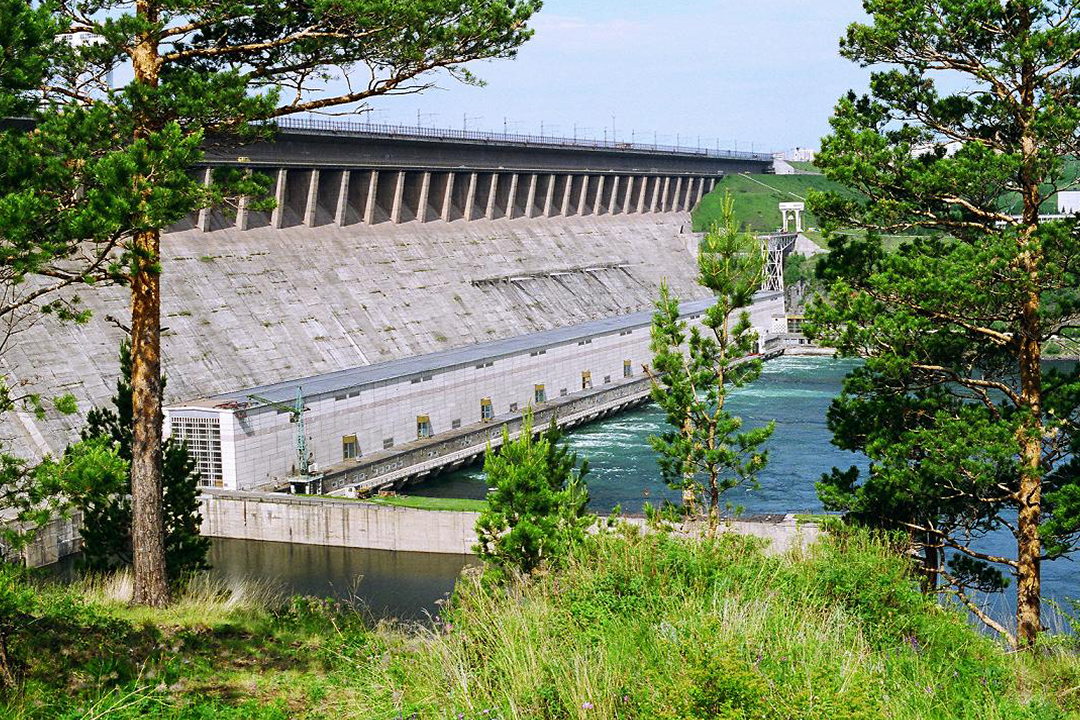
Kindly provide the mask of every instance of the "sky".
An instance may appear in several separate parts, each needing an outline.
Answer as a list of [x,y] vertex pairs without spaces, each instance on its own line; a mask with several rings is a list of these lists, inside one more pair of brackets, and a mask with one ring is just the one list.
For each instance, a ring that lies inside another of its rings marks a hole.
[[798,147],[817,148],[836,100],[850,89],[865,91],[869,72],[838,56],[838,40],[849,23],[863,19],[860,0],[670,0],[663,2],[636,0],[547,0],[531,23],[536,35],[522,47],[516,59],[479,62],[466,66],[487,83],[484,87],[467,87],[448,77],[438,77],[438,87],[419,95],[379,98],[372,103],[371,121],[416,124],[418,111],[422,125],[502,131],[529,133],[551,135],[589,137],[652,142],[693,145],[743,150],[782,151]]

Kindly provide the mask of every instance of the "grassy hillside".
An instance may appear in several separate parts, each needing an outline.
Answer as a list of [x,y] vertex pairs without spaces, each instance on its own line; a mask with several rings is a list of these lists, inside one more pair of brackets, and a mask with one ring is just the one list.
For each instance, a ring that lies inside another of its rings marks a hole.
[[[1066,160],[1062,180],[1058,182],[1059,186],[1069,183],[1077,183],[1080,178],[1080,160],[1071,159]],[[1015,193],[1007,193],[1002,197],[1001,206],[1004,210],[1012,214],[1019,214],[1021,204],[1019,195]],[[1057,210],[1057,202],[1055,194],[1042,203],[1039,210],[1045,214],[1055,214]],[[1079,186],[1070,189],[1079,190]]]
[[[734,195],[736,217],[744,227],[757,232],[773,232],[781,226],[778,203],[804,201],[810,189],[833,190],[847,194],[853,193],[842,185],[829,181],[822,175],[762,175],[726,175],[711,193],[703,197],[693,216],[693,229],[698,232],[706,230],[711,223],[719,221],[721,204],[725,191]],[[1063,182],[1077,182],[1080,178],[1080,160],[1067,160]],[[1001,208],[1009,212],[1019,212],[1019,197],[1014,194],[1005,194],[1001,200]],[[1044,201],[1041,211],[1050,215],[1057,212],[1056,196]],[[804,228],[817,228],[818,220],[810,213],[804,213]],[[793,166],[803,169],[814,169],[811,163],[791,162]],[[807,234],[815,240],[820,237],[812,231]],[[897,235],[896,243],[902,242],[904,238]]]
[[[724,177],[708,195],[704,196],[693,214],[693,226],[695,231],[705,231],[711,223],[720,221],[721,203],[725,192],[730,192],[735,200],[736,217],[745,228],[760,232],[773,232],[781,226],[781,218],[778,206],[779,202],[799,202],[805,200],[810,189],[850,192],[846,188],[819,175],[729,175]],[[804,213],[804,226],[808,228],[817,226],[817,220],[810,213]]]
[[813,162],[803,161],[785,161],[794,168],[801,171],[811,173],[820,173],[821,171],[815,166]]
[[[970,627],[962,616],[922,597],[898,553],[864,537],[826,540],[802,556],[766,557],[753,540],[731,537],[715,543],[630,535],[592,538],[566,568],[506,589],[487,585],[471,574],[460,581],[454,604],[435,627],[368,626],[359,613],[311,598],[273,603],[264,592],[200,585],[164,613],[129,607],[124,601],[124,581],[37,591],[26,621],[16,625],[13,653],[27,663],[19,691],[0,701],[0,717],[22,720],[56,718],[207,720],[333,720],[412,718],[485,720],[523,718],[848,720],[957,718],[1054,720],[1080,714],[1080,667],[1075,640],[1051,638],[1040,653],[1013,655]],[[29,590],[8,575],[0,584],[8,595]]]

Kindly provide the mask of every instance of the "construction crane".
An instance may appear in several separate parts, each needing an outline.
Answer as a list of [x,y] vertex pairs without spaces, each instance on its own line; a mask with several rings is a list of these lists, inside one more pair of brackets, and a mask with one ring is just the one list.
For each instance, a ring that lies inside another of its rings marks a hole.
[[296,466],[300,475],[305,476],[309,475],[310,465],[306,445],[304,418],[304,412],[308,409],[304,406],[302,388],[298,385],[296,398],[294,406],[284,402],[274,401],[257,395],[249,394],[247,398],[290,414],[290,422],[297,425],[295,434],[296,458],[297,462]]

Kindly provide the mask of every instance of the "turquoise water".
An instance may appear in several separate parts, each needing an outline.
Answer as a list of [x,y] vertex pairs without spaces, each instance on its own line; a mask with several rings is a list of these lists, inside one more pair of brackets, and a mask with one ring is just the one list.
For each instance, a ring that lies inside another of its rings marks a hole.
[[[739,490],[728,494],[725,499],[751,513],[819,512],[821,508],[813,483],[833,467],[866,466],[865,457],[832,447],[825,421],[826,410],[854,362],[813,357],[782,357],[765,364],[761,379],[752,385],[734,392],[729,401],[731,412],[743,418],[746,427],[756,427],[776,420],[777,426],[769,445],[769,462],[759,479],[761,487],[755,490]],[[677,502],[679,496],[662,482],[654,453],[646,439],[665,430],[664,415],[651,405],[571,431],[567,443],[590,463],[588,482],[592,508],[603,514],[620,504],[624,512],[639,512],[646,500],[658,505],[664,497]],[[456,472],[408,491],[415,495],[482,498],[486,491],[482,469],[478,466]]]
[[[813,484],[834,467],[846,468],[855,465],[864,470],[868,464],[863,455],[843,451],[833,446],[825,418],[831,400],[839,393],[843,378],[856,362],[816,357],[782,357],[765,364],[762,377],[753,385],[734,392],[729,401],[732,412],[742,417],[747,426],[761,426],[774,419],[777,427],[769,443],[769,463],[760,476],[760,489],[730,492],[725,499],[743,508],[745,514],[823,511]],[[624,512],[639,512],[646,500],[658,505],[664,497],[677,501],[677,494],[664,485],[647,438],[664,430],[664,417],[651,405],[574,430],[568,435],[568,444],[591,462],[588,483],[592,509],[603,514],[619,504]],[[415,495],[481,498],[487,493],[481,468],[476,465],[409,490]],[[1059,601],[1080,596],[1080,572],[1072,559],[1043,563],[1044,595]],[[982,549],[1009,557],[1015,554],[1015,540],[1004,530],[982,540]],[[1015,606],[1015,592],[1011,589],[988,599],[987,608],[1007,623]]]

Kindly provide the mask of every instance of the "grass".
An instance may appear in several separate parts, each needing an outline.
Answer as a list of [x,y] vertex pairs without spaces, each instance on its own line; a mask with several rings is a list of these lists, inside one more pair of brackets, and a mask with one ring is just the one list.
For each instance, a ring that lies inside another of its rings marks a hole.
[[[780,202],[803,202],[812,188],[821,191],[833,190],[847,194],[852,192],[820,175],[726,175],[716,186],[712,192],[703,197],[693,216],[694,231],[705,231],[711,223],[720,222],[721,204],[725,192],[730,192],[735,200],[736,219],[746,228],[760,232],[773,232],[781,226],[781,218],[778,206]],[[817,225],[817,221],[811,213],[803,213],[804,226],[809,228]]]
[[[1075,183],[1077,186],[1066,188],[1070,190],[1080,189],[1080,160],[1069,158],[1065,160],[1061,179],[1057,184],[1063,186],[1069,183]],[[1000,205],[1001,209],[1011,214],[1019,214],[1021,210],[1021,200],[1018,193],[1005,193],[1001,199]],[[1040,205],[1040,212],[1044,214],[1057,214],[1057,197],[1055,192]]]
[[[448,498],[402,495],[394,495],[379,495],[357,498],[333,497],[332,500],[356,502],[389,506],[441,511],[482,512],[486,507],[486,500],[459,498]],[[327,498],[320,495],[301,495],[300,497]]]
[[0,717],[24,720],[55,718],[210,720],[453,718],[484,720],[519,718],[801,719],[824,720],[975,718],[1049,720],[1080,714],[1080,666],[1075,638],[1048,638],[1037,654],[1011,654],[970,627],[962,616],[920,596],[904,559],[893,549],[864,535],[826,539],[801,555],[766,556],[755,541],[728,535],[714,543],[624,532],[592,538],[563,567],[505,587],[491,585],[474,573],[462,577],[451,605],[436,626],[367,625],[360,614],[325,601],[276,598],[268,593],[207,584],[189,590],[172,609],[156,614],[126,605],[126,580],[99,580],[76,587],[40,589],[31,628],[19,634],[13,648],[28,664],[19,691],[0,701]]
[[458,498],[446,498],[404,495],[391,495],[389,496],[375,496],[361,499],[364,502],[392,506],[430,510],[480,512],[486,508],[486,501],[482,500]]
[[795,169],[809,173],[815,173],[820,174],[821,170],[816,167],[813,162],[805,161],[785,161]]
[[[743,227],[756,232],[773,232],[782,226],[778,203],[803,201],[812,188],[820,191],[833,190],[849,195],[853,192],[821,175],[727,175],[709,194],[705,195],[693,214],[693,227],[696,232],[705,231],[712,223],[721,221],[721,205],[725,192],[730,192],[735,200],[734,208],[737,222]],[[817,227],[818,221],[812,213],[803,212],[804,235],[821,247],[826,248],[827,244]],[[886,250],[892,251],[912,237],[908,235],[883,235],[882,240]],[[865,231],[857,230],[849,232],[861,234]]]

